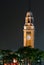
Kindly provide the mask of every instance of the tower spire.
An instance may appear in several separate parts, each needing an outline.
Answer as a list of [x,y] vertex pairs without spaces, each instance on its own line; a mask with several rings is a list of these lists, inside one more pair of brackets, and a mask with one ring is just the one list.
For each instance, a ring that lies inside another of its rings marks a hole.
[[33,25],[32,22],[33,18],[34,20],[32,13],[31,12],[27,12],[26,14],[25,21],[25,25]]

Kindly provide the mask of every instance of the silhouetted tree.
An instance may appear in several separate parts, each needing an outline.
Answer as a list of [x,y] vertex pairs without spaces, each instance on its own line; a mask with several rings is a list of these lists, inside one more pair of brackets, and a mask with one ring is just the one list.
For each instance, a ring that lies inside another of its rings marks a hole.
[[[32,62],[37,62],[38,57],[41,58],[43,58],[44,56],[44,52],[38,49],[33,48],[29,47],[22,47],[24,48],[19,48],[17,52],[20,58],[21,61],[22,59],[26,62],[27,61],[28,63],[32,64]],[[26,61],[25,61],[25,60],[26,60]]]

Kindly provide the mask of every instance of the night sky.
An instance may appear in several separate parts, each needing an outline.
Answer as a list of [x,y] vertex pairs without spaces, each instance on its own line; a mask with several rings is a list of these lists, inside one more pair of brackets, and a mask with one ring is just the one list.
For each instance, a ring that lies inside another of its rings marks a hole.
[[0,0],[0,49],[7,49],[16,50],[21,47],[23,47],[23,28],[25,21],[25,15],[27,11],[32,11],[34,18],[35,32],[35,48],[39,48],[43,50],[44,50],[44,4],[43,0],[41,1],[35,0],[37,1],[33,0],[34,1],[30,0],[18,0],[20,1],[16,0]]

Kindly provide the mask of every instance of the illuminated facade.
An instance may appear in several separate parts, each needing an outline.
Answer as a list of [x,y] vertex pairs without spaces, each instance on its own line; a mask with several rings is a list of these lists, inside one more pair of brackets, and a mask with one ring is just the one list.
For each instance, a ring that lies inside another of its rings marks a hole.
[[23,40],[24,44],[23,42],[25,48],[26,45],[27,46],[32,46],[30,47],[34,48],[34,28],[33,21],[33,17],[31,12],[27,12],[25,19],[25,23],[23,31]]

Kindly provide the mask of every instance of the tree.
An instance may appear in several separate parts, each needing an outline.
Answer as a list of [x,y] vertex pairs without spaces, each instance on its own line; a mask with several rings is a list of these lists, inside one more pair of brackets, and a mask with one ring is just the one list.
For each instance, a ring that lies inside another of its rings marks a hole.
[[[10,50],[0,50],[0,54],[2,54],[0,56],[2,59],[4,65],[4,62],[6,62],[8,59],[11,59],[7,56],[9,56],[9,53],[10,55],[12,51]],[[7,60],[5,61],[3,60]]]
[[44,52],[38,49],[33,48],[29,47],[22,47],[24,48],[19,48],[17,52],[19,54],[21,61],[23,58],[24,62],[25,60],[29,63],[31,64],[32,62],[36,62],[38,60],[38,56],[40,59],[44,57]]

